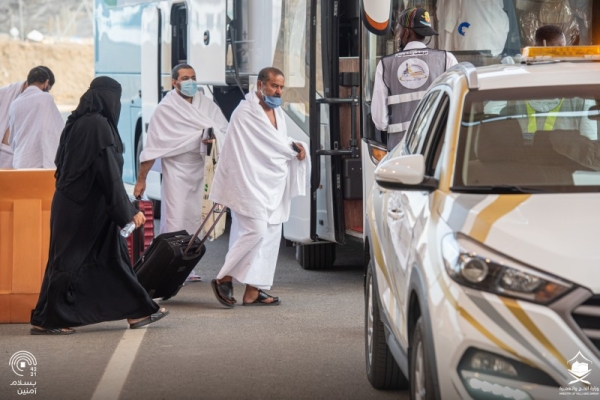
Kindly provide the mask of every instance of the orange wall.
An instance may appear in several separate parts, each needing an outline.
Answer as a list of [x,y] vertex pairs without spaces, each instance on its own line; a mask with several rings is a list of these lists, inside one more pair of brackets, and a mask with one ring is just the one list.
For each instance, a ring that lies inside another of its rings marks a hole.
[[29,323],[31,311],[36,305],[48,257],[50,232],[50,209],[55,186],[54,170],[0,170],[0,323]]

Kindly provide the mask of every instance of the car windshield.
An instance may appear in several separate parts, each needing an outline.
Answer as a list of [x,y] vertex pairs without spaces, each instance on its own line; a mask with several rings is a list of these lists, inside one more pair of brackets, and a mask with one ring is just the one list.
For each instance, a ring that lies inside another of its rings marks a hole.
[[598,129],[600,102],[597,98],[600,88],[596,85],[583,86],[507,89],[472,92],[467,95],[461,124],[454,179],[452,190],[477,193],[523,193],[586,192],[600,190],[600,143]]

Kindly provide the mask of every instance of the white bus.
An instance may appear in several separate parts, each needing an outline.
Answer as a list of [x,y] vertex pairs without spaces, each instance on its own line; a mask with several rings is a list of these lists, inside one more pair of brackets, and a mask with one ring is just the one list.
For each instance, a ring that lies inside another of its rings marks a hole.
[[[385,138],[371,123],[370,102],[376,65],[381,56],[397,51],[397,42],[393,36],[394,14],[408,6],[422,6],[430,11],[434,26],[441,33],[432,44],[455,53],[459,61],[468,60],[477,65],[496,63],[506,55],[514,55],[532,39],[532,29],[552,18],[563,27],[571,43],[589,44],[592,36],[591,2],[586,0],[569,1],[507,0],[482,1],[466,0],[203,0],[95,0],[94,14],[95,32],[95,74],[111,76],[123,86],[122,108],[119,129],[125,145],[123,181],[127,184],[135,184],[140,155],[150,116],[165,92],[172,89],[170,73],[173,66],[185,61],[194,67],[205,94],[213,98],[228,117],[253,84],[260,69],[272,65],[282,70],[286,78],[286,88],[283,97],[289,135],[310,144],[312,167],[311,191],[309,196],[294,199],[291,218],[284,226],[284,237],[295,244],[298,262],[306,269],[326,268],[334,263],[336,245],[355,239],[360,243],[363,237],[363,190],[370,187],[374,168],[386,151]],[[147,196],[160,200],[160,174],[149,174]],[[488,3],[501,4],[503,12],[493,13]],[[464,38],[487,39],[470,41],[460,42]],[[569,3],[579,3],[567,11]],[[556,3],[565,4],[559,11]]]

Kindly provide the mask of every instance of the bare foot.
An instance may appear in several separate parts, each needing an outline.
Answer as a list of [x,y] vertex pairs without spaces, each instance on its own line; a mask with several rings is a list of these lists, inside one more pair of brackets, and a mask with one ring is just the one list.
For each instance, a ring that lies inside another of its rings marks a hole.
[[243,299],[243,304],[256,304],[258,303],[267,304],[279,302],[279,299],[268,294],[263,291],[249,285],[246,285],[246,288]]

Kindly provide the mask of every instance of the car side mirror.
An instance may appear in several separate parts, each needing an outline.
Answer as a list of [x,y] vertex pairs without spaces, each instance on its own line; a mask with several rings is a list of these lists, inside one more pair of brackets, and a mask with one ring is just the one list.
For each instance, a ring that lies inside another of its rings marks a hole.
[[425,175],[425,160],[423,155],[419,154],[404,155],[382,160],[377,167],[374,173],[377,184],[383,188],[397,190],[433,191],[437,189],[438,183],[436,179]]

